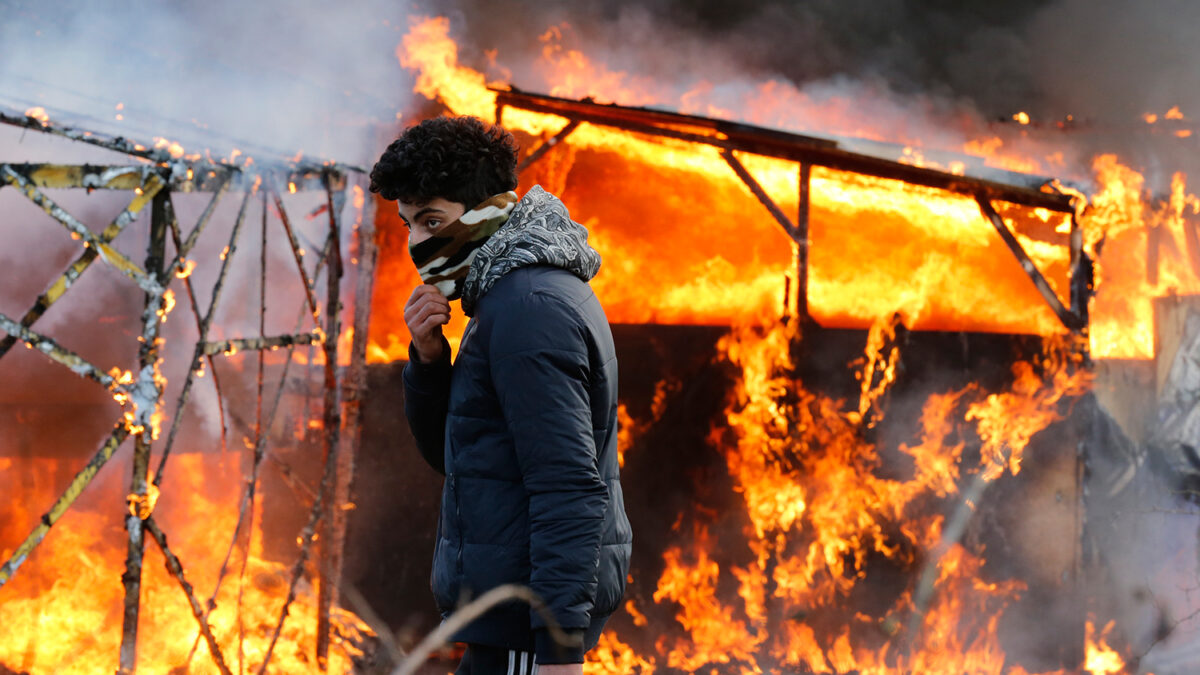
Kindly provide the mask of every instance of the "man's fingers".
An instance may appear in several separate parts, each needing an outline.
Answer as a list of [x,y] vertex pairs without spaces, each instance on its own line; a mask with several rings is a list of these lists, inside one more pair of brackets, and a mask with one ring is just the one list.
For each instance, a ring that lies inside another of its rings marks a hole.
[[448,305],[448,301],[437,287],[429,284],[423,284],[416,287],[413,291],[406,304],[406,308],[413,306],[424,300],[435,299],[444,302]]
[[414,338],[419,337],[423,339],[427,337],[430,338],[436,338],[441,331],[441,326],[447,322],[444,320],[439,320],[438,317],[432,317],[422,324],[418,329],[413,331]]
[[439,293],[435,294],[424,294],[420,296],[414,295],[405,306],[405,312],[406,319],[429,307],[434,307],[446,312],[450,312],[450,305],[448,300]]
[[450,308],[448,303],[443,303],[429,302],[412,308],[405,313],[406,322],[412,327],[421,324],[427,319],[432,316],[441,316],[445,319],[439,323],[444,323],[448,321],[450,317]]
[[450,317],[448,313],[432,313],[421,317],[413,322],[410,329],[415,334],[424,335],[436,328],[448,323]]

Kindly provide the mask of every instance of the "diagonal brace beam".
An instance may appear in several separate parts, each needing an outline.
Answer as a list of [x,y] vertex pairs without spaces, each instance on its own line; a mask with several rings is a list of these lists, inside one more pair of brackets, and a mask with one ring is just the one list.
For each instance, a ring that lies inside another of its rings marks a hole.
[[[34,304],[21,319],[21,325],[28,328],[38,321],[50,307],[64,295],[98,256],[98,249],[89,246],[45,292],[37,298]],[[152,174],[146,183],[145,189],[134,197],[126,208],[101,232],[98,239],[105,244],[111,243],[124,229],[127,225],[134,221],[140,212],[166,185],[157,174]],[[0,341],[0,357],[4,356],[15,344],[17,340],[16,336],[9,335]]]
[[723,149],[720,154],[746,186],[771,214],[777,222],[795,242],[800,238],[800,230],[766,192],[758,182],[729,149]]
[[122,421],[115,425],[109,437],[83,468],[76,475],[63,493],[43,516],[27,537],[16,549],[9,560],[0,567],[0,588],[7,583],[31,553],[41,542],[51,528],[71,506],[100,470],[112,456],[129,434],[128,426]]
[[4,314],[0,313],[0,329],[46,355],[50,359],[68,368],[80,376],[95,381],[110,390],[118,390],[123,388],[116,378],[104,372],[77,354],[63,347],[51,338],[32,331]]
[[203,347],[207,340],[208,333],[217,309],[230,265],[236,251],[240,233],[245,220],[248,204],[258,188],[257,182],[250,190],[246,191],[224,252],[222,263],[213,289],[209,307],[198,328],[199,337],[193,357],[176,403],[176,409],[163,451],[154,474],[153,485],[160,487],[167,461],[170,455],[201,360],[204,356]]
[[225,661],[223,655],[207,621],[207,613],[196,598],[193,587],[186,579],[182,565],[179,559],[169,548],[166,536],[152,516],[144,521],[145,527],[159,547],[164,556],[167,569],[176,579],[187,598],[194,617],[197,619],[202,633],[208,645],[215,664],[222,675],[233,675]]
[[200,235],[211,218],[217,205],[228,190],[232,182],[233,174],[229,173],[222,181],[219,188],[215,192],[190,233],[182,245],[177,245],[177,259],[185,258],[196,244]]
[[300,245],[283,204],[280,191],[275,188],[272,180],[267,180],[267,188],[270,192],[277,210],[280,221],[288,237],[289,244],[292,251],[306,296],[307,303],[313,318],[314,326],[319,330],[321,326],[320,313],[314,292],[313,285],[310,281],[303,263],[304,252]]
[[0,179],[17,188],[31,201],[40,207],[43,211],[66,227],[74,236],[84,241],[85,245],[97,249],[99,257],[106,261],[132,280],[144,291],[153,295],[161,296],[165,290],[159,283],[128,258],[104,242],[79,221],[43,193],[23,176],[7,165],[0,165]]
[[1080,316],[1066,307],[1036,265],[1004,222],[987,197],[976,194],[976,199],[984,216],[988,219],[1018,261],[1047,303],[1068,330],[1077,331],[1085,327],[1084,322]]
[[517,171],[519,173],[538,160],[557,145],[581,125],[581,121],[572,119],[567,125],[552,137],[548,139],[533,151],[518,164]]

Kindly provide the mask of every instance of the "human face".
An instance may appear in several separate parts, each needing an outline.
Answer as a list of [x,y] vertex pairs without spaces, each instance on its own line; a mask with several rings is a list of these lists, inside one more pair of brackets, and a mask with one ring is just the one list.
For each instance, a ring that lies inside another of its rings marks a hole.
[[455,202],[439,197],[435,197],[424,203],[399,202],[399,214],[409,230],[409,246],[417,244],[437,234],[438,229],[457,220],[465,213],[466,209],[463,204]]

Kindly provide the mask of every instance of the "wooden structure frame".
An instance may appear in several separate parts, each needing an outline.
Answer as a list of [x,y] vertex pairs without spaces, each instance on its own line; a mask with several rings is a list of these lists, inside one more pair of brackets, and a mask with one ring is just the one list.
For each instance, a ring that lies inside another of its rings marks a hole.
[[[133,163],[101,166],[4,163],[0,157],[0,188],[13,187],[69,231],[84,249],[19,319],[0,314],[0,359],[19,341],[108,390],[124,409],[109,435],[7,561],[0,565],[0,588],[13,576],[30,554],[125,441],[133,436],[133,470],[124,519],[129,540],[123,581],[125,593],[119,664],[121,674],[135,671],[145,533],[157,543],[187,599],[218,671],[229,674],[230,668],[210,629],[207,617],[228,567],[222,566],[215,591],[205,604],[198,599],[153,512],[177,433],[196,378],[207,360],[224,416],[224,405],[213,357],[246,349],[258,352],[257,407],[251,477],[243,487],[239,517],[229,545],[229,553],[245,535],[247,515],[254,512],[259,469],[268,451],[266,433],[279,406],[293,351],[298,345],[320,345],[325,361],[323,384],[324,471],[303,531],[299,556],[292,568],[287,598],[259,673],[265,672],[320,527],[322,536],[316,653],[324,666],[330,643],[330,612],[337,599],[354,454],[359,438],[359,404],[366,377],[366,345],[376,251],[370,201],[354,225],[359,252],[350,367],[338,368],[337,343],[344,322],[341,301],[343,210],[351,181],[360,181],[364,170],[343,164],[308,160],[252,165],[173,155],[168,148],[151,148],[127,140],[51,123],[45,119],[0,111],[0,123],[106,149],[133,158]],[[144,292],[137,371],[104,370],[33,329],[40,317],[68,291],[97,259],[115,268]],[[215,341],[208,338],[247,217],[248,205],[261,198],[263,254],[260,261],[259,335]],[[294,257],[305,300],[292,335],[264,335],[268,202],[272,200]],[[166,382],[159,372],[163,342],[159,330],[173,300],[176,282],[184,287],[198,334],[187,375],[177,390],[175,412],[163,440],[157,443],[156,415],[166,395]],[[221,199],[232,190],[243,194],[207,308],[202,310],[190,279],[189,258]],[[43,192],[47,187],[126,191],[133,194],[129,204],[97,235]],[[328,219],[328,236],[310,269],[281,198],[282,190],[322,190]],[[149,205],[150,211],[148,254],[140,266],[110,245]],[[288,358],[270,410],[263,414],[263,350],[287,348]],[[174,212],[173,192],[210,192],[210,201],[186,236]],[[325,302],[318,301],[317,284],[325,272]],[[157,445],[160,457],[152,475],[149,466]],[[168,258],[168,237],[174,253]]]
[[[807,306],[810,186],[811,168],[822,167],[899,181],[974,197],[979,204],[982,214],[995,229],[1064,327],[1077,334],[1085,334],[1088,324],[1087,303],[1091,281],[1090,262],[1083,250],[1083,234],[1076,218],[1072,196],[1056,189],[1052,180],[1033,177],[1035,186],[1001,182],[912,165],[846,150],[835,141],[722,120],[645,108],[596,103],[528,93],[514,88],[492,88],[496,96],[496,120],[500,124],[505,107],[565,117],[569,122],[555,135],[533,150],[521,164],[521,169],[542,157],[584,122],[650,136],[680,140],[715,147],[730,167],[797,246],[796,268],[798,283],[797,312],[802,321],[810,321]],[[997,200],[1071,215],[1069,306],[1061,300],[992,205]],[[748,153],[797,162],[799,174],[799,206],[795,221],[785,214],[738,159],[737,153]]]

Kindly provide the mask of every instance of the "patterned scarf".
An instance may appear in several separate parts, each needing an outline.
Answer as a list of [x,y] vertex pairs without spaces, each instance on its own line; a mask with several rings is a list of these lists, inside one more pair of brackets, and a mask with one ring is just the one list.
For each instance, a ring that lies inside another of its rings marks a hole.
[[464,214],[457,220],[440,228],[437,234],[409,247],[410,255],[424,283],[436,286],[448,299],[453,300],[462,296],[464,284],[476,255],[484,244],[508,219],[518,201],[516,193],[511,191],[493,196]]
[[473,316],[478,302],[498,280],[515,269],[535,265],[547,265],[561,268],[571,272],[584,281],[590,281],[597,273],[601,264],[600,254],[587,243],[588,233],[585,227],[571,220],[565,205],[557,198],[538,186],[533,186],[519,202],[504,225],[483,243],[470,266],[462,291],[463,312],[468,316]]

